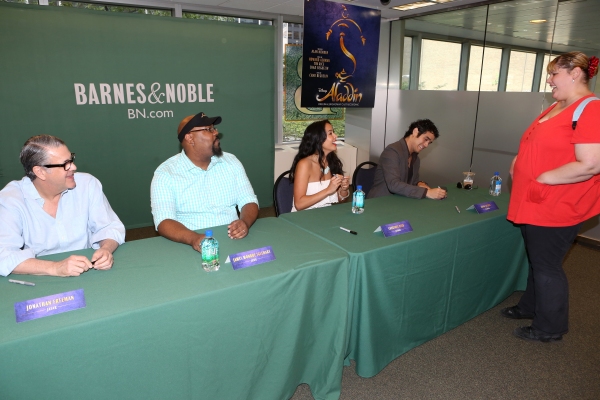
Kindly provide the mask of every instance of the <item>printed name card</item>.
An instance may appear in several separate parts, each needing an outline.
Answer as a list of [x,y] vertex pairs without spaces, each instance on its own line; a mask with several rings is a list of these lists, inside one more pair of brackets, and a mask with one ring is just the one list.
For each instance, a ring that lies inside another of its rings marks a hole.
[[271,246],[261,248],[234,254],[229,255],[227,258],[226,263],[231,262],[234,270],[236,270],[272,261],[276,259],[273,250]]
[[82,289],[66,292],[16,303],[14,305],[17,323],[30,320],[44,317],[86,307],[86,305],[83,288]]
[[414,231],[413,230],[409,222],[406,220],[404,221],[396,222],[380,226],[374,232],[382,231],[385,237],[389,237],[410,232]]
[[488,201],[490,202],[485,202],[476,204],[469,207],[467,210],[471,210],[475,209],[478,214],[494,211],[499,209],[495,202],[493,201]]

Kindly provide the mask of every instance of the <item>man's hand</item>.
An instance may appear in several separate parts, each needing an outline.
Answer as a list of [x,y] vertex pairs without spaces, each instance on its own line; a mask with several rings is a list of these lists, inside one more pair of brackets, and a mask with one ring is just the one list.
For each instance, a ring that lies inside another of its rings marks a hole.
[[158,233],[162,236],[173,241],[190,245],[195,251],[201,252],[201,248],[200,244],[205,235],[197,233],[185,227],[184,225],[177,221],[169,219],[165,219],[158,225]]
[[189,243],[193,249],[201,253],[201,243],[204,238],[205,238],[205,234],[196,234],[193,238],[191,242]]
[[248,233],[248,229],[249,229],[245,222],[240,219],[233,221],[228,227],[228,236],[232,239],[240,239],[245,237]]
[[255,203],[248,203],[242,207],[240,214],[240,219],[234,221],[228,225],[228,236],[232,239],[241,239],[248,235],[250,227],[254,224],[258,216],[258,205]]
[[445,190],[440,188],[436,188],[432,189],[428,189],[426,195],[427,198],[436,200],[440,200],[446,198],[447,194]]
[[90,267],[100,270],[106,270],[111,268],[113,264],[113,254],[107,249],[103,248],[99,248],[93,253],[92,259],[93,265]]
[[65,277],[70,276],[78,276],[87,271],[92,267],[91,261],[87,257],[83,256],[75,255],[71,255],[71,256],[63,260],[54,263],[54,273],[50,275]]
[[418,187],[422,187],[427,189],[431,189],[430,188],[425,182],[419,181],[417,184]]

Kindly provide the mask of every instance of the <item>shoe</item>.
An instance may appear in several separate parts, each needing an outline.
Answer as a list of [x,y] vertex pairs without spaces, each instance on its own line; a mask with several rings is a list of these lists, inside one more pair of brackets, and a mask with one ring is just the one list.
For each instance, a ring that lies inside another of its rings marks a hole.
[[505,308],[500,311],[501,315],[507,318],[514,319],[533,319],[535,315],[531,314],[523,313],[520,309],[518,305],[513,306]]
[[562,334],[547,334],[543,332],[537,330],[530,326],[516,328],[513,332],[513,335],[521,339],[530,341],[545,342],[551,342],[558,341],[562,340]]

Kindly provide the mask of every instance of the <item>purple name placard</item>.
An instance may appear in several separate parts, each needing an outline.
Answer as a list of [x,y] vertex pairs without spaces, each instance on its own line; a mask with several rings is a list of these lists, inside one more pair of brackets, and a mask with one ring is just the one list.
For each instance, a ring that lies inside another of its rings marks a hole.
[[396,222],[380,226],[385,237],[389,237],[410,232],[414,231],[413,230],[409,222],[406,220],[404,221]]
[[40,318],[81,308],[86,307],[86,305],[83,288],[77,290],[71,291],[25,301],[16,303],[14,305],[17,323],[34,319]]
[[499,209],[495,202],[493,201],[489,201],[491,202],[486,202],[475,204],[474,207],[478,214],[494,211]]
[[260,264],[272,261],[276,259],[273,250],[271,246],[260,248],[243,252],[230,255],[229,258],[231,261],[234,270],[236,270]]

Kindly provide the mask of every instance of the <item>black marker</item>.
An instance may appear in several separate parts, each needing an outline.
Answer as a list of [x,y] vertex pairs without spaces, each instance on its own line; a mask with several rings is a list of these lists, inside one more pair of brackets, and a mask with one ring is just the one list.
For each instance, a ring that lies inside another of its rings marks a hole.
[[341,227],[340,228],[340,229],[347,232],[352,234],[357,235],[357,232]]

